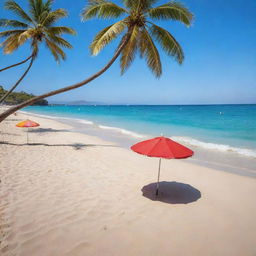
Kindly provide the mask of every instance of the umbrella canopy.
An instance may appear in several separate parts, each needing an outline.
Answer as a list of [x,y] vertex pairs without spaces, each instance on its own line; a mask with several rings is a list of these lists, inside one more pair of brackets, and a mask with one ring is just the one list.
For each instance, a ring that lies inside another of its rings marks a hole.
[[29,128],[30,127],[34,127],[41,126],[39,124],[33,121],[29,120],[26,120],[21,122],[15,125],[18,127],[24,127]]
[[136,152],[150,157],[155,157],[171,159],[174,158],[178,159],[185,158],[189,157],[193,155],[193,151],[186,147],[168,138],[161,136],[162,137],[158,137],[140,142],[132,146],[131,149]]
[[28,140],[29,140],[28,136],[28,132],[30,127],[36,127],[40,126],[39,124],[33,121],[29,120],[26,120],[21,122],[15,125],[18,127],[25,128],[29,129],[27,131],[27,143],[28,145]]
[[160,158],[159,160],[159,164],[158,179],[157,184],[156,195],[158,195],[159,186],[159,182],[161,163],[161,158],[171,159],[176,158],[174,159],[179,159],[191,157],[194,153],[193,151],[186,147],[168,138],[161,136],[162,137],[158,137],[140,142],[132,146],[131,148],[134,152],[145,155],[151,157],[156,157]]

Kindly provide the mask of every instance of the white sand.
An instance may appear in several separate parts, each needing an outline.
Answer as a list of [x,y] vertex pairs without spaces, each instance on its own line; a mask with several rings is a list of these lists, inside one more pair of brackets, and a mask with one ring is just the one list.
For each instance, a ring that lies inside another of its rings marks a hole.
[[143,188],[147,196],[142,195],[141,188],[155,182],[157,177],[158,159],[145,157],[95,137],[69,132],[69,127],[53,120],[33,117],[34,121],[39,122],[42,126],[29,133],[30,141],[39,145],[26,145],[26,129],[18,128],[14,125],[26,117],[22,114],[17,115],[0,124],[1,138],[5,143],[0,145],[0,252],[1,256],[11,255],[26,256],[92,256],[168,256],[172,255],[183,256],[191,255],[202,256],[251,256],[256,255],[256,179],[235,175],[189,163],[185,160],[162,160],[161,181],[167,181],[161,184],[159,201],[152,201],[148,197],[154,197],[152,187]]

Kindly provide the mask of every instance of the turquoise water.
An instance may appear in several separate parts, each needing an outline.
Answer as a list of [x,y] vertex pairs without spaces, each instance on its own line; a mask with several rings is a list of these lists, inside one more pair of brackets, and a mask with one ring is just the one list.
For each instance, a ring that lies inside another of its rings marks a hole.
[[80,119],[75,121],[85,122],[88,125],[96,125],[102,129],[108,129],[135,137],[142,138],[145,136],[157,136],[161,134],[198,146],[226,151],[236,151],[243,154],[251,156],[256,156],[256,105],[207,105],[191,106],[187,105],[181,106],[83,106],[60,106],[31,106],[24,110],[42,115]]

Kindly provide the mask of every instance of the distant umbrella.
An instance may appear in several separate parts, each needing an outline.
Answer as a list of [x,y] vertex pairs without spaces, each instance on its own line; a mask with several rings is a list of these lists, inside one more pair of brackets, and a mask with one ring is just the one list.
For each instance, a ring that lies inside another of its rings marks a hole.
[[27,145],[28,143],[28,136],[29,128],[33,127],[37,127],[41,125],[33,121],[29,120],[26,120],[21,122],[15,125],[18,127],[25,128],[27,128]]
[[134,152],[145,155],[151,157],[158,157],[159,159],[158,181],[157,182],[156,195],[158,195],[159,187],[160,170],[161,166],[161,158],[172,159],[178,159],[187,158],[192,156],[194,152],[188,148],[168,138],[161,136],[162,137],[158,137],[140,142],[132,146],[131,148]]

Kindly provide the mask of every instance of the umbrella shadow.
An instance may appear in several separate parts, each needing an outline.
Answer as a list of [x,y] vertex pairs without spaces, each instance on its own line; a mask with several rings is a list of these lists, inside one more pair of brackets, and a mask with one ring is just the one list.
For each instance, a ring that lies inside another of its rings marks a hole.
[[201,198],[201,192],[195,188],[188,184],[181,183],[177,182],[173,182],[161,181],[163,182],[159,182],[159,193],[156,197],[156,189],[157,183],[151,183],[143,187],[141,190],[143,192],[143,196],[151,200],[155,201],[159,201],[164,203],[173,204],[186,204],[194,202]]

